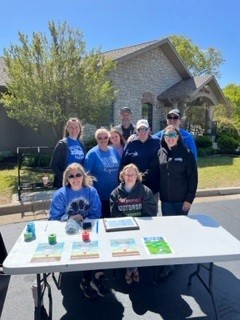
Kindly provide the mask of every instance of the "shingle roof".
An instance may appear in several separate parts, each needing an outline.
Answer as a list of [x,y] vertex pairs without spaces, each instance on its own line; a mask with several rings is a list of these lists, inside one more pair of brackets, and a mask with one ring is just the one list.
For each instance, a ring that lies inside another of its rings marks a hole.
[[149,45],[151,45],[157,42],[157,40],[152,41],[130,46],[116,49],[104,52],[103,55],[114,60],[116,60],[130,54],[140,50],[144,48],[149,47]]
[[188,70],[175,49],[168,38],[160,40],[156,40],[143,43],[130,46],[109,51],[103,53],[104,56],[112,59],[119,63],[127,60],[146,52],[155,48],[160,47],[162,51],[166,57],[176,70],[183,79],[189,78],[192,76]]
[[180,81],[162,93],[158,96],[158,100],[163,101],[169,99],[169,98],[174,99],[184,99],[190,96],[196,91],[202,88],[206,85],[208,84],[221,104],[226,104],[227,102],[214,76],[210,75],[204,75],[206,76],[197,77],[193,77],[189,79],[184,79]]

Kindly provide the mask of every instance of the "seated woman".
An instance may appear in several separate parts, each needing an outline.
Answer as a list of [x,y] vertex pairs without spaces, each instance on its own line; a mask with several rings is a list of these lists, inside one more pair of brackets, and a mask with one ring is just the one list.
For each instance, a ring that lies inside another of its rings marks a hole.
[[[89,219],[97,219],[101,217],[101,204],[99,196],[96,189],[92,186],[93,182],[93,178],[86,173],[81,165],[77,163],[72,163],[65,169],[63,177],[63,187],[56,191],[51,204],[49,220],[66,220],[70,218],[76,221],[83,221],[86,217]],[[84,271],[82,280],[80,286],[86,297],[91,298],[95,297],[98,295],[103,296],[109,292],[109,289],[106,284],[106,279],[102,270],[94,271],[94,275],[92,275],[92,271]]]
[[[110,209],[112,217],[119,217],[128,216],[137,217],[156,216],[158,211],[158,205],[150,189],[146,186],[142,184],[142,177],[136,165],[130,164],[124,167],[120,173],[119,178],[121,182],[119,186],[113,190],[110,196]],[[139,282],[139,273],[137,268],[127,268],[126,272],[125,277],[127,284],[132,284],[132,281]]]

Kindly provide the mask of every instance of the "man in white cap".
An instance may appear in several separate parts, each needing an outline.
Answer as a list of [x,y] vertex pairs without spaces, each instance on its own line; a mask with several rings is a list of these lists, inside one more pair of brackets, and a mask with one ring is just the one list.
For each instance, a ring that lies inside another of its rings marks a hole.
[[[180,132],[184,146],[192,152],[196,160],[197,160],[197,150],[195,142],[191,134],[187,131],[181,128],[180,129],[181,121],[181,114],[179,110],[177,109],[171,109],[173,110],[169,111],[166,117],[167,123],[167,125],[172,125],[176,127]],[[165,130],[162,130],[153,135],[158,138],[162,139],[163,131]]]
[[132,113],[130,108],[128,107],[123,107],[120,111],[120,117],[121,123],[115,127],[122,135],[125,140],[126,141],[135,131],[135,127],[132,123],[131,121],[132,117]]

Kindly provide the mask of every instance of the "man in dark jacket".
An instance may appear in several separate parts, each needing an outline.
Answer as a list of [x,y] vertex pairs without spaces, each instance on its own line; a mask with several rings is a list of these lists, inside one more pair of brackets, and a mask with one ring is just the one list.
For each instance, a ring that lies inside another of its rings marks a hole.
[[123,107],[120,112],[120,117],[121,123],[115,127],[122,135],[126,142],[131,135],[135,133],[135,127],[132,123],[131,121],[132,117],[132,113],[130,108],[128,107]]

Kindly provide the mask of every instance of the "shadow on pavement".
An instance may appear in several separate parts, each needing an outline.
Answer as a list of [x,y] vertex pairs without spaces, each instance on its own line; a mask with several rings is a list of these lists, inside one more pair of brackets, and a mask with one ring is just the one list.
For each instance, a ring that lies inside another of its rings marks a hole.
[[[123,319],[123,314],[124,308],[122,304],[117,300],[114,294],[109,295],[104,297],[99,297],[93,300],[88,299],[84,297],[82,290],[80,288],[81,272],[73,272],[71,273],[65,273],[62,275],[61,286],[61,290],[63,297],[63,305],[66,310],[66,314],[61,317],[61,320],[91,320],[95,319],[102,320],[110,319],[119,320]],[[111,289],[111,279],[109,283]],[[106,271],[105,273],[108,278],[109,278]]]
[[1,320],[1,316],[3,309],[7,293],[10,280],[10,276],[7,275],[2,272],[0,272],[0,318]]

